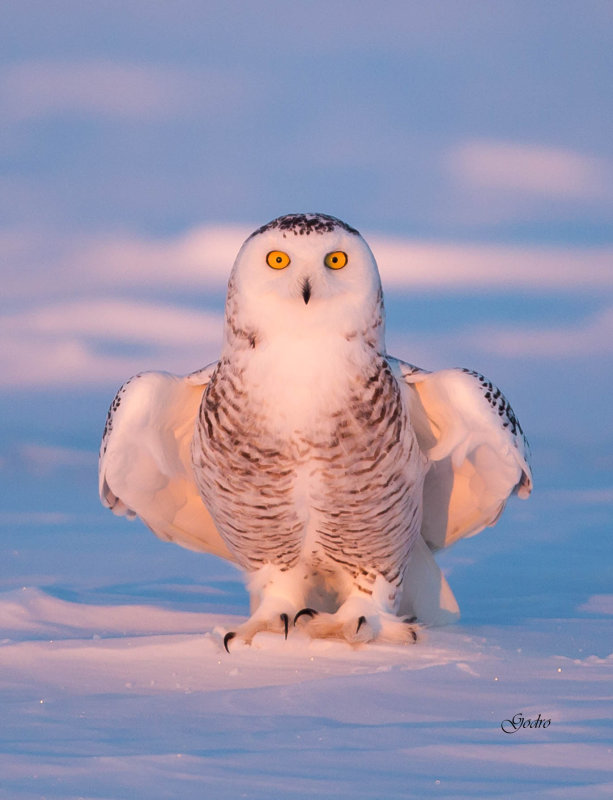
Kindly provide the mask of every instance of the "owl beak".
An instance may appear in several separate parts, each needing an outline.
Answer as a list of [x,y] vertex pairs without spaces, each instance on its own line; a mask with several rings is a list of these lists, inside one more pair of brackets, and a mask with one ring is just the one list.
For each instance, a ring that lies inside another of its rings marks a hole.
[[308,304],[311,296],[311,286],[310,282],[308,278],[306,278],[303,284],[302,291],[302,296],[304,300],[305,304]]

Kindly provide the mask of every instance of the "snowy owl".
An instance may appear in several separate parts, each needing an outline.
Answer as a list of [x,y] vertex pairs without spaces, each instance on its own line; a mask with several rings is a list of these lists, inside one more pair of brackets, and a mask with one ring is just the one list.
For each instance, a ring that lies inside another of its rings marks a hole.
[[502,393],[481,374],[460,368],[429,372],[389,356],[385,349],[383,296],[376,261],[358,230],[325,214],[293,214],[277,218],[254,232],[241,247],[229,279],[223,346],[219,361],[185,377],[148,371],[123,384],[109,410],[100,456],[100,497],[115,514],[140,517],[160,538],[231,560],[244,570],[251,599],[251,617],[224,637],[226,650],[234,637],[249,643],[260,630],[287,632],[297,627],[313,637],[337,637],[353,642],[371,641],[412,643],[421,625],[448,623],[460,615],[455,598],[432,553],[495,523],[511,493],[527,498],[532,484],[527,445],[521,426]]

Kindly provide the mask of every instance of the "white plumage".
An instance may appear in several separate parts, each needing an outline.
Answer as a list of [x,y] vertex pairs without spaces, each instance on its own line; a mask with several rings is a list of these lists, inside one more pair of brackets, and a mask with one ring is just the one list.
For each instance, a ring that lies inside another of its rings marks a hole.
[[350,640],[413,642],[416,638],[415,616],[423,624],[440,624],[458,618],[457,602],[431,553],[496,522],[511,492],[527,498],[531,485],[527,443],[514,413],[498,389],[477,373],[454,369],[428,373],[385,354],[382,292],[375,260],[359,233],[335,218],[315,213],[280,217],[253,233],[241,248],[229,281],[223,351],[218,362],[186,377],[151,372],[134,377],[121,388],[110,409],[99,458],[101,501],[117,514],[138,515],[159,537],[230,559],[245,569],[252,600],[252,617],[224,640],[237,636],[249,642],[259,630],[287,631],[292,624],[303,626],[311,636],[339,636]]

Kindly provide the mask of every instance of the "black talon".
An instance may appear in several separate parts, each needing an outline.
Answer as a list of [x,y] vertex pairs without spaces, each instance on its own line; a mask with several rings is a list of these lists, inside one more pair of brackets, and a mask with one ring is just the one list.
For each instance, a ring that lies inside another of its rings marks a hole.
[[[417,618],[414,616],[412,617],[408,618],[404,618],[403,617],[402,622],[409,625],[413,624],[417,622]],[[411,631],[411,637],[412,635],[413,642],[417,642],[418,638],[416,631],[413,628]]]
[[356,630],[356,634],[358,633],[362,625],[362,624],[366,623],[366,617],[362,615],[362,616],[359,617]]
[[280,617],[284,624],[284,627],[285,639],[287,639],[288,635],[289,619],[287,614],[283,612],[280,616]]
[[229,641],[230,641],[236,636],[236,632],[229,632],[225,634],[223,642],[224,643],[224,647],[229,654],[230,652],[228,646]]
[[295,626],[297,621],[302,615],[307,615],[311,618],[319,613],[319,612],[309,607],[301,609],[295,616],[293,620]]

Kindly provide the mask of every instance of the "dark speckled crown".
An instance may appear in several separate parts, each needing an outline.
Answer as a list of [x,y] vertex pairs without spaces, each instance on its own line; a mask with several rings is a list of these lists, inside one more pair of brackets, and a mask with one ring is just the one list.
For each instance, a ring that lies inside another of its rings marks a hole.
[[313,233],[320,234],[329,233],[338,228],[355,235],[359,235],[358,231],[342,221],[330,215],[315,213],[302,213],[285,215],[277,218],[259,228],[251,234],[250,238],[270,230],[276,230],[292,232],[296,235],[309,235]]

